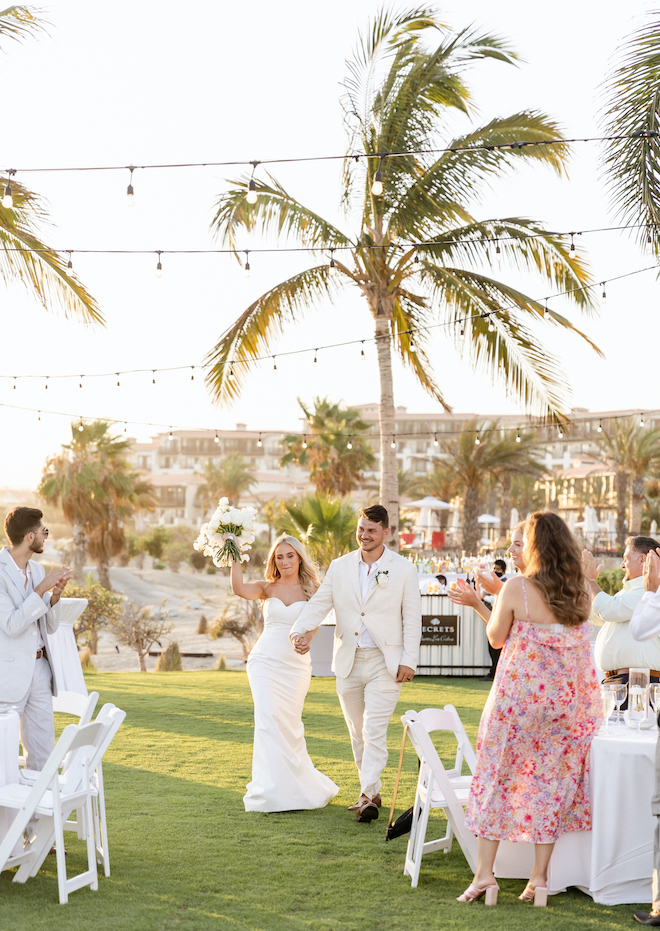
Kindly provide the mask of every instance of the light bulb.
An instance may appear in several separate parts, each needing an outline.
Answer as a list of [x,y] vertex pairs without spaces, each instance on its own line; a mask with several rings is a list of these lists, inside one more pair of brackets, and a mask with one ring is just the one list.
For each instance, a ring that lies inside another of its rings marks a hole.
[[277,371],[277,367],[274,355],[273,357],[273,371]]
[[81,375],[80,377],[79,384],[79,388],[81,388],[82,390],[83,385],[82,381],[84,377],[84,375]]
[[261,433],[260,432],[257,443],[257,447],[261,448],[263,444],[262,441],[261,437]]
[[601,298],[601,302],[604,306],[607,302],[607,297],[605,287],[605,282],[603,282],[603,288]]
[[71,274],[73,270],[72,257],[71,259],[72,253],[70,250],[68,254],[69,258],[67,264],[67,271],[70,275]]
[[372,185],[372,193],[376,196],[382,195],[383,191],[382,174],[380,170],[378,170],[375,175],[374,181]]
[[154,385],[156,384],[155,375],[155,370],[152,370],[152,385]]
[[488,332],[494,332],[495,328],[495,326],[492,320],[492,319],[489,318],[488,328]]
[[14,390],[16,390],[17,385],[16,381],[16,377],[14,377],[13,391]]
[[392,449],[396,448],[396,442],[394,438],[392,438],[391,445],[390,443]]
[[597,432],[600,433],[602,432],[602,421],[599,421],[599,424],[597,428]]
[[231,362],[230,365],[230,369],[228,374],[228,378],[230,378],[230,379],[234,377],[233,362]]
[[646,253],[648,254],[652,253],[653,248],[652,239],[650,232],[649,232],[647,236],[646,245]]
[[434,446],[437,447],[439,446],[439,442],[437,436],[438,435],[434,435]]
[[564,435],[561,425],[559,428],[558,426],[558,435],[559,439],[562,439]]
[[169,440],[173,440],[173,437],[172,428],[170,428],[169,435]]
[[500,248],[499,243],[496,245],[495,256],[497,262],[501,262],[502,257]]
[[336,267],[334,259],[334,248],[331,251],[331,257],[329,265],[329,274],[333,277],[336,273]]
[[134,206],[134,189],[131,183],[127,187],[127,206]]
[[478,446],[480,445],[480,438],[478,434],[477,434],[475,438],[475,445]]
[[349,439],[347,443],[347,449],[350,450],[353,448],[351,440]]
[[156,277],[161,279],[162,275],[162,271],[161,252],[157,252],[158,258],[158,260],[156,268]]
[[194,372],[195,368],[193,365],[191,368],[191,382],[194,382]]
[[643,417],[644,416],[640,414],[639,426],[643,428],[645,426],[645,422]]
[[415,255],[413,260],[414,270],[415,271],[419,270],[420,261],[418,252],[416,251],[415,250]]
[[216,431],[214,439],[215,444],[219,444],[219,437],[217,431]]
[[8,209],[13,209],[13,199],[11,183],[9,181],[5,188],[4,195],[2,200],[2,204],[3,208]]
[[119,373],[116,373],[117,377],[117,386],[119,389],[120,385],[120,380]]
[[250,277],[251,269],[249,261],[249,251],[245,251],[246,260],[244,266],[244,275],[246,279]]
[[45,390],[48,390],[49,385],[48,384],[48,376],[46,376],[45,383]]
[[411,333],[409,343],[409,350],[410,352],[414,352],[416,347],[415,346],[414,337]]
[[569,251],[569,258],[574,259],[576,256],[576,248],[574,243],[573,234],[571,234],[571,243]]
[[79,424],[78,427],[78,431],[82,433],[84,431],[84,427],[82,419],[81,419]]
[[362,343],[362,346],[360,355],[361,361],[365,361],[366,358],[364,350],[364,343]]
[[550,314],[547,303],[547,299],[546,301],[543,315],[544,319],[548,319],[550,318]]
[[307,449],[307,444],[306,437],[307,436],[303,435],[302,447],[303,449]]
[[317,354],[318,350],[315,350],[315,353],[313,361],[313,365],[317,365],[318,363]]
[[516,436],[516,443],[520,443],[521,442],[521,438],[519,432],[518,432]]
[[247,194],[246,199],[249,204],[253,204],[257,202],[258,195],[256,188],[256,184],[253,178],[251,178],[248,185]]
[[465,338],[465,334],[464,329],[465,328],[461,327],[459,335],[459,339],[462,340],[466,339]]

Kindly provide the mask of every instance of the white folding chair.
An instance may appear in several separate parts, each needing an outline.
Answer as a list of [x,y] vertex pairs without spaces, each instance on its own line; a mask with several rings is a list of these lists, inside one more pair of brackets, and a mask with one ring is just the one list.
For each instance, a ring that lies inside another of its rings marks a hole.
[[[60,905],[66,903],[70,892],[88,885],[94,890],[98,889],[98,880],[93,829],[91,777],[93,760],[110,726],[110,721],[90,723],[82,727],[73,724],[66,727],[34,785],[10,784],[0,788],[0,807],[16,810],[16,815],[0,847],[0,870],[19,866],[12,881],[22,883],[38,872],[52,845],[55,841]],[[76,809],[83,809],[87,850],[87,870],[71,878],[67,878],[63,826],[71,812]],[[11,855],[35,815],[39,816],[35,832],[28,845],[16,856]],[[59,770],[67,754],[69,763],[64,775],[60,776]]]
[[[96,721],[109,725],[102,742],[97,749],[90,765],[91,779],[92,811],[96,854],[98,862],[103,865],[105,875],[110,877],[110,866],[102,762],[103,757],[127,713],[108,702],[99,712]],[[76,831],[80,838],[86,837],[85,812],[81,809],[76,812],[76,820],[68,819],[63,825],[64,830]],[[20,774],[21,783],[34,785],[40,773],[23,769]],[[62,773],[59,781],[64,780],[66,771],[69,765],[69,759],[65,758],[62,764]]]
[[[466,828],[464,811],[473,775],[462,775],[463,761],[467,763],[468,768],[473,774],[476,764],[475,754],[455,707],[447,704],[444,709],[426,709],[419,712],[409,711],[401,718],[420,760],[420,764],[410,837],[408,843],[403,874],[411,876],[411,887],[417,887],[422,858],[425,854],[438,850],[449,853],[455,836],[471,868],[476,869],[477,846],[476,839]],[[453,733],[458,744],[453,768],[446,770],[429,734],[438,731]],[[443,808],[447,822],[445,837],[425,841],[430,810]]]
[[[99,692],[92,692],[88,695],[83,695],[79,693],[63,691],[52,699],[54,713],[64,713],[73,715],[79,718],[78,722],[79,726],[85,725],[91,721],[95,709],[99,698]],[[19,755],[19,767],[23,768],[25,765],[25,756]],[[31,771],[30,772],[36,773],[39,771]]]

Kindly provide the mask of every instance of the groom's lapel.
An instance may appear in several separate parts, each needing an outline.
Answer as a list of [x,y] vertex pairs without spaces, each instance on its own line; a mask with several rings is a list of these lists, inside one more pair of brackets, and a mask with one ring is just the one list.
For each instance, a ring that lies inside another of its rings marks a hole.
[[[378,572],[386,571],[389,572],[392,561],[392,551],[386,547],[385,551],[381,560]],[[372,596],[379,587],[377,581],[374,581],[364,603],[365,604],[370,600]]]
[[359,569],[360,553],[358,548],[355,552],[350,564],[350,573],[352,588],[359,605],[362,601],[361,590],[359,575]]

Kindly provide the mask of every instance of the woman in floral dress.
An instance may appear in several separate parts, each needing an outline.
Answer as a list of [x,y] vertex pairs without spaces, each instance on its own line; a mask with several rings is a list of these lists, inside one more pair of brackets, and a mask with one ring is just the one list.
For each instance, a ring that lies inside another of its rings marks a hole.
[[487,904],[495,904],[498,887],[492,870],[500,840],[534,842],[535,862],[530,880],[520,898],[542,906],[547,900],[547,870],[555,841],[560,833],[590,829],[588,773],[590,744],[602,721],[602,706],[585,623],[589,613],[589,601],[582,573],[580,551],[566,524],[553,512],[537,512],[527,522],[524,534],[524,574],[505,583],[486,630],[492,647],[503,648],[495,679],[481,719],[477,743],[477,764],[466,812],[466,826],[478,836],[478,863],[473,882],[458,900],[471,902],[485,895]]

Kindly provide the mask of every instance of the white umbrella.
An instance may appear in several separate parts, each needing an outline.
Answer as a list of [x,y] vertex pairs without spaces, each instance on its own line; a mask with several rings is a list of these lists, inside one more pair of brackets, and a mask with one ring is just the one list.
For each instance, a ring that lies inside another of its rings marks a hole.
[[511,528],[515,527],[519,522],[520,518],[519,517],[519,513],[517,508],[513,507],[511,510],[510,525]]
[[427,508],[434,510],[453,509],[453,506],[446,502],[431,496],[427,496],[422,499],[402,505],[406,508],[416,508],[423,509]]
[[501,519],[493,515],[487,514],[482,514],[477,519],[478,523],[486,524],[487,523],[499,524]]

